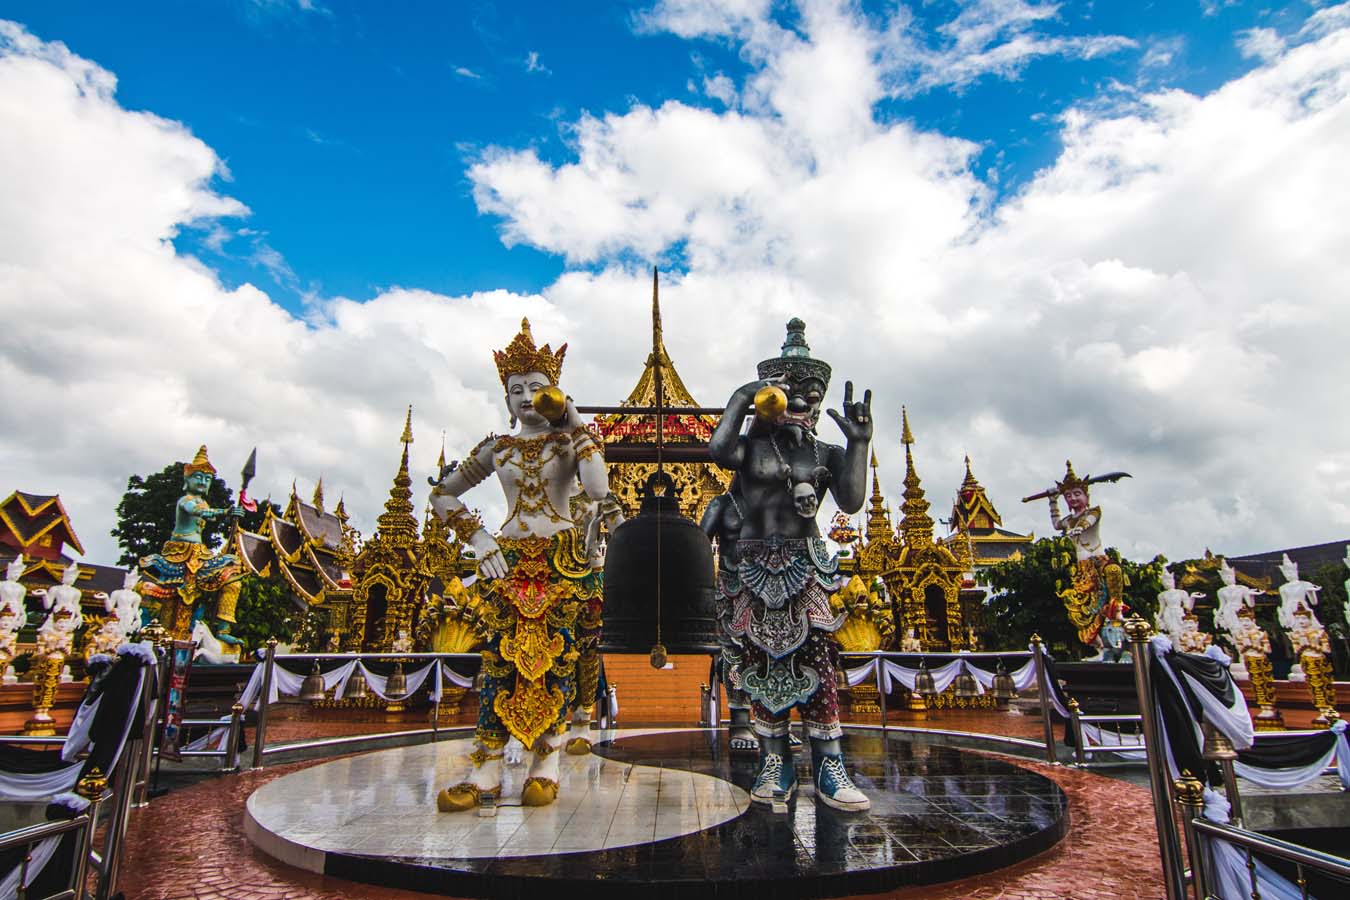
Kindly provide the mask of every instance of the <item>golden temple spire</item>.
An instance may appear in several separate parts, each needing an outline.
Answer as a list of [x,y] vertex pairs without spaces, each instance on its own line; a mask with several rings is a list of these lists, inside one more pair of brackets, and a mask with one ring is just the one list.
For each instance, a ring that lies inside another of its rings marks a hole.
[[440,451],[437,462],[437,471],[438,473],[444,469],[446,464],[445,455],[445,432],[443,429]]
[[902,406],[903,433],[902,440],[906,448],[906,468],[904,498],[900,528],[907,546],[913,547],[932,543],[933,519],[928,515],[929,503],[925,498],[923,490],[913,462],[912,447],[914,440],[907,418],[907,411]]
[[663,349],[663,337],[659,298],[658,270],[654,265],[653,270],[652,313],[652,345],[654,354]]
[[966,530],[970,528],[992,529],[1002,524],[1001,517],[987,496],[985,488],[973,474],[969,455],[965,456],[966,469],[964,479],[958,490],[950,518],[951,531]]
[[907,408],[902,405],[902,443],[908,446],[913,444],[914,440],[907,417]]
[[377,518],[377,528],[384,538],[396,544],[405,543],[410,546],[416,540],[417,524],[413,514],[411,479],[409,472],[409,446],[413,441],[411,429],[411,405],[409,405],[401,440],[403,447],[400,465],[393,482],[384,512]]
[[321,475],[316,484],[312,498],[312,504],[322,515],[324,508],[323,479]]
[[878,462],[874,449],[871,455],[872,481],[872,490],[864,534],[868,543],[883,538],[889,539],[894,537],[885,500],[880,488],[878,470]]
[[334,511],[334,514],[337,519],[344,524],[348,521],[349,517],[345,509],[345,496],[341,494],[338,503]]
[[411,428],[411,418],[412,404],[408,406],[404,430],[400,439],[405,445],[405,446],[413,442],[413,438]]

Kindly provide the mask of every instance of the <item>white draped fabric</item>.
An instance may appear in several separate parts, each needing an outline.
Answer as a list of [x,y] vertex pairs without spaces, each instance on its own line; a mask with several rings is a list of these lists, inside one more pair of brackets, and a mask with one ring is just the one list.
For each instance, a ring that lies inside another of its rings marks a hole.
[[[856,686],[868,680],[875,680],[880,665],[881,677],[881,689],[889,693],[897,682],[908,690],[913,691],[919,669],[906,667],[883,656],[877,656],[862,665],[844,671],[849,686]],[[969,658],[959,657],[943,665],[929,670],[933,678],[935,691],[942,694],[963,671],[971,675],[976,683],[977,693],[981,694],[992,687],[997,671],[975,666]],[[1009,673],[1017,690],[1024,691],[1034,686],[1036,679],[1034,659]]]
[[93,722],[103,698],[101,694],[91,703],[87,701],[83,702],[77,710],[61,750],[61,759],[68,761],[74,760],[90,743],[90,731]]
[[[386,700],[400,699],[411,695],[421,688],[428,678],[432,679],[429,697],[433,702],[440,702],[443,694],[443,682],[447,681],[459,687],[468,688],[472,686],[473,678],[456,673],[444,660],[434,659],[421,667],[405,674],[407,681],[407,692],[392,698],[387,692],[387,677],[374,673],[357,658],[322,674],[325,690],[333,692],[335,699],[343,699],[352,676],[359,671],[365,679],[371,691]],[[278,663],[274,667],[268,703],[276,703],[284,696],[296,696],[301,692],[306,675],[287,670]],[[240,696],[240,704],[246,709],[256,709],[261,687],[265,663],[258,663]]]
[[455,671],[442,661],[442,678],[455,686],[463,688],[470,688],[473,684],[473,678],[462,675]]

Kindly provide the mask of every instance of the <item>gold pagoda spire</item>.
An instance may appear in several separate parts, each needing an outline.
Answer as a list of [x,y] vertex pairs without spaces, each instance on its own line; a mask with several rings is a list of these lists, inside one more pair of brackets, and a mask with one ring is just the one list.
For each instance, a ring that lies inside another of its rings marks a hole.
[[659,353],[664,356],[663,335],[659,299],[659,291],[658,270],[654,265],[653,270],[652,313],[652,345],[654,354]]
[[334,510],[334,514],[337,519],[344,524],[348,521],[349,517],[345,509],[345,496],[341,494],[338,503]]
[[868,543],[880,539],[892,539],[894,534],[885,500],[880,488],[877,457],[873,449],[871,456],[872,480],[872,490],[864,534]]
[[321,514],[325,511],[324,506],[323,479],[321,475],[316,484],[312,498],[312,504]]
[[913,547],[932,543],[933,520],[928,514],[929,504],[925,497],[920,480],[915,469],[912,454],[913,437],[908,420],[906,408],[902,407],[902,440],[906,449],[906,468],[904,497],[900,530],[907,546]]
[[400,465],[393,482],[384,512],[377,519],[378,532],[386,539],[394,543],[406,542],[410,546],[416,539],[417,526],[411,501],[411,478],[409,472],[409,446],[413,441],[411,429],[411,405],[409,405],[403,433],[400,438],[403,447]]
[[437,473],[443,471],[446,465],[445,454],[445,432],[443,429],[440,451],[437,462]]

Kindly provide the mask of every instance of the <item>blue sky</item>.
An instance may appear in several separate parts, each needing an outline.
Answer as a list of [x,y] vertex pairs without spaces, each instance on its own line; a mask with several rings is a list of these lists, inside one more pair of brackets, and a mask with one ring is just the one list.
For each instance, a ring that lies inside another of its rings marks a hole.
[[[1101,490],[1107,541],[1135,558],[1249,552],[1340,539],[1350,527],[1350,420],[1332,416],[1350,379],[1344,247],[1350,246],[1350,2],[1173,2],[654,0],[644,3],[360,3],[335,0],[144,3],[18,2],[0,13],[0,317],[23,326],[0,329],[0,456],[16,489],[61,495],[93,560],[116,558],[107,534],[128,474],[154,472],[205,442],[228,468],[259,447],[258,496],[308,493],[319,477],[368,533],[388,491],[406,408],[414,406],[416,484],[435,461],[441,432],[452,457],[508,426],[490,357],[529,315],[539,340],[570,344],[564,387],[584,402],[613,403],[628,393],[649,350],[650,265],[661,266],[666,345],[698,402],[720,404],[780,343],[787,318],[805,318],[813,350],[836,365],[827,403],[838,404],[846,379],[874,393],[882,490],[895,501],[903,474],[899,407],[908,406],[920,474],[939,517],[962,478],[966,454],[1013,531],[1047,533],[1044,507],[1015,503],[1061,475],[1067,457],[1079,472],[1131,471],[1133,480]],[[504,511],[499,490],[484,483],[467,499],[491,519]]]
[[[393,285],[452,294],[495,288],[539,292],[565,269],[559,255],[502,243],[496,220],[477,209],[464,170],[489,147],[532,148],[555,165],[569,159],[568,128],[581,113],[624,112],[634,101],[655,107],[670,99],[721,110],[720,102],[694,91],[705,73],[724,71],[737,78],[749,69],[727,39],[686,40],[639,25],[642,6],[624,3],[410,2],[375,4],[323,0],[311,6],[282,0],[151,3],[18,1],[6,4],[6,13],[44,40],[61,42],[116,74],[120,104],[182,122],[222,156],[233,178],[224,191],[247,205],[253,214],[233,225],[248,232],[216,247],[202,229],[183,229],[177,245],[217,268],[226,284],[259,281],[284,305],[297,311],[307,293],[364,300]],[[882,101],[876,115],[978,142],[983,149],[974,168],[1001,197],[1053,162],[1060,148],[1056,115],[1087,98],[1167,85],[1203,94],[1254,65],[1237,50],[1234,34],[1252,27],[1294,28],[1308,14],[1308,4],[1115,1],[1065,4],[1039,25],[1045,36],[1121,35],[1138,45],[1088,59],[1052,55],[1033,59],[1013,78],[986,76],[965,85],[936,87]],[[934,29],[958,15],[959,3],[913,3],[915,23],[935,46],[943,41]],[[873,18],[892,14],[893,2],[864,4]],[[778,21],[791,25],[795,12],[779,5]]]

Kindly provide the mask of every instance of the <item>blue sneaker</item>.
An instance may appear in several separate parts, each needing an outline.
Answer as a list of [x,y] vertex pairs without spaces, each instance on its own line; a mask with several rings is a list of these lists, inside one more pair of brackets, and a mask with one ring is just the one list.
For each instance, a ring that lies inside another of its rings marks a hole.
[[865,811],[870,809],[870,801],[853,783],[844,766],[842,755],[824,755],[816,777],[816,792],[818,797],[829,806],[844,811]]
[[795,769],[789,760],[777,753],[766,752],[762,767],[755,780],[751,793],[751,801],[761,803],[773,803],[775,791],[781,789],[789,800],[797,787],[797,782]]

